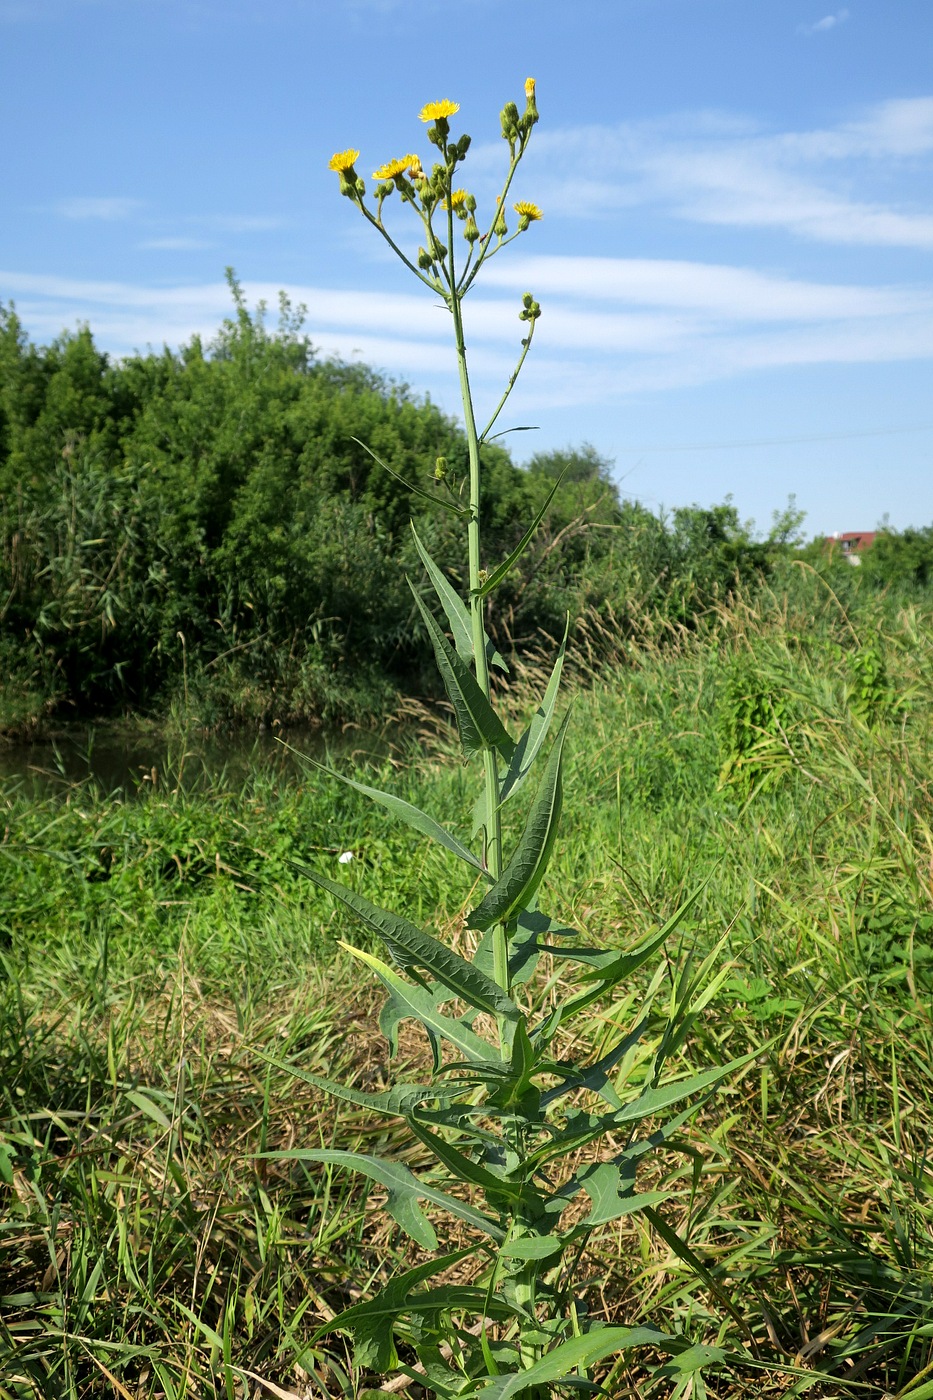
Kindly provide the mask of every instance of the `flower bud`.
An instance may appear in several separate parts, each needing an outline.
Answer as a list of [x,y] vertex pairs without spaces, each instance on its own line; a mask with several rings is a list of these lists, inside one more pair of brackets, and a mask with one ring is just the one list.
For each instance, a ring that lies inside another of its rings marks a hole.
[[444,480],[447,475],[448,469],[448,463],[446,457],[442,456],[438,456],[435,463],[434,476],[435,480],[439,482]]
[[527,135],[531,128],[539,119],[535,98],[535,82],[534,78],[528,78],[525,83],[526,108],[521,123],[523,132]]
[[433,259],[424,247],[419,247],[418,251],[417,260],[418,265],[422,270],[427,271],[431,269],[433,265]]
[[468,134],[464,134],[460,139],[454,149],[456,153],[456,160],[461,161],[465,158],[471,144],[471,138]]
[[472,245],[480,236],[480,231],[472,214],[470,214],[465,225],[464,232],[464,238]]
[[503,138],[513,143],[519,136],[519,116],[517,107],[514,102],[509,102],[503,107],[500,117]]
[[508,232],[504,211],[504,209],[500,206],[495,223],[493,227],[493,232],[497,238],[504,238]]

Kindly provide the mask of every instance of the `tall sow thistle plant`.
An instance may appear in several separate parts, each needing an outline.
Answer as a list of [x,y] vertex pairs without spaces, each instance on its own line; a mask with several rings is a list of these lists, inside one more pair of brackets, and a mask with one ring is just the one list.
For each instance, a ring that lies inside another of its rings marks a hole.
[[[468,499],[451,484],[446,462],[437,460],[434,485],[404,484],[458,517],[468,536],[469,596],[462,600],[415,531],[415,541],[447,625],[413,592],[457,721],[463,755],[483,762],[484,785],[474,810],[473,849],[436,819],[388,793],[344,779],[461,861],[477,895],[466,926],[477,935],[474,956],[467,959],[421,928],[309,868],[302,871],[382,939],[389,961],[352,946],[346,950],[374,972],[389,993],[380,1021],[394,1054],[401,1020],[420,1021],[430,1042],[435,1070],[430,1083],[399,1083],[381,1093],[364,1093],[310,1074],[300,1076],[341,1100],[401,1117],[436,1163],[420,1177],[391,1158],[339,1150],[299,1150],[282,1155],[360,1172],[387,1192],[386,1211],[430,1258],[391,1280],[379,1295],[342,1312],[316,1335],[339,1329],[352,1334],[356,1363],[374,1372],[407,1375],[438,1397],[546,1398],[566,1387],[596,1391],[588,1370],[614,1353],[647,1346],[668,1356],[663,1374],[684,1379],[723,1354],[647,1328],[590,1323],[574,1280],[590,1235],[622,1216],[643,1211],[671,1245],[685,1251],[656,1209],[664,1194],[635,1190],[637,1161],[683,1126],[696,1102],[727,1070],[663,1079],[664,1062],[683,1044],[698,1009],[712,995],[711,962],[680,972],[665,1018],[648,1015],[589,1064],[562,1059],[555,1044],[568,1027],[654,955],[693,901],[631,952],[584,947],[538,908],[538,894],[555,845],[562,804],[562,758],[569,715],[554,725],[564,644],[528,729],[515,740],[490,700],[489,667],[504,664],[483,628],[486,600],[520,560],[549,504],[553,490],[508,559],[484,565],[480,533],[481,447],[487,441],[527,356],[541,308],[526,293],[519,315],[528,328],[515,369],[483,433],[477,430],[468,372],[461,305],[483,266],[542,216],[536,204],[518,201],[515,232],[507,230],[506,199],[538,119],[534,80],[526,81],[524,113],[508,102],[500,117],[510,157],[504,183],[484,232],[474,196],[456,184],[471,138],[451,136],[452,101],[429,103],[419,113],[438,158],[429,174],[411,153],[377,169],[373,208],[355,168],[358,151],[344,151],[330,160],[344,194],[422,284],[446,305],[452,320],[469,457]],[[573,992],[535,1014],[514,994],[527,983],[542,952],[578,973]],[[422,240],[415,257],[407,256],[383,223],[384,205],[395,193],[420,223]],[[623,1066],[650,1024],[659,1041],[647,1074],[626,1102]],[[438,1237],[423,1203],[461,1223],[475,1243],[438,1255]],[[522,831],[510,848],[503,845],[502,808],[532,791]],[[612,1134],[612,1147],[575,1168],[582,1151]],[[677,1106],[677,1114],[658,1127],[658,1116]],[[654,1119],[651,1133],[639,1138],[639,1125]]]

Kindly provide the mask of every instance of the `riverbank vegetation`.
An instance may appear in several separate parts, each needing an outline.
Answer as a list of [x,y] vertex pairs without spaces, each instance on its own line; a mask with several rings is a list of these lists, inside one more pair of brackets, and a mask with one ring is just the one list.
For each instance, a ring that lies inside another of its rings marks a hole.
[[[88,328],[40,348],[28,341],[13,308],[0,309],[0,730],[24,738],[73,719],[137,713],[210,727],[352,721],[383,713],[396,694],[424,694],[437,684],[405,579],[423,577],[408,523],[413,510],[419,534],[434,558],[457,560],[450,515],[432,509],[374,461],[363,441],[397,474],[431,492],[439,456],[456,491],[466,471],[466,442],[460,429],[433,404],[363,366],[320,359],[302,329],[302,313],[282,301],[277,329],[269,329],[262,308],[251,313],[231,272],[234,313],[211,342],[113,360],[98,350]],[[493,600],[489,626],[503,655],[521,655],[588,609],[603,619],[611,649],[645,628],[689,625],[737,586],[765,576],[793,540],[794,516],[785,514],[765,541],[756,539],[730,504],[678,508],[666,519],[620,497],[607,462],[588,446],[536,455],[521,469],[500,444],[484,445],[483,537],[490,561],[508,555],[562,470],[567,469],[533,545]],[[923,581],[933,574],[933,533],[920,531],[888,540],[883,576]]]
[[[703,886],[654,989],[662,1007],[686,968],[725,937],[726,975],[676,1057],[685,1076],[755,1054],[639,1174],[639,1190],[665,1190],[660,1231],[638,1214],[607,1227],[591,1258],[591,1305],[610,1322],[650,1324],[726,1352],[690,1394],[751,1398],[789,1395],[928,1398],[933,1374],[933,736],[933,615],[917,584],[877,591],[864,571],[843,567],[831,578],[800,561],[776,561],[768,582],[753,582],[699,616],[624,631],[591,609],[574,641],[575,706],[562,840],[548,888],[575,892],[555,913],[610,947],[630,947]],[[127,799],[84,783],[38,792],[8,782],[2,794],[0,1056],[0,1394],[13,1396],[362,1395],[367,1383],[336,1336],[311,1343],[316,1328],[408,1258],[375,1190],[350,1177],[261,1155],[300,1145],[391,1153],[420,1168],[419,1144],[400,1138],[397,1121],[324,1098],[301,1070],[379,1090],[388,1075],[374,989],[337,947],[350,924],[290,863],[305,860],[464,943],[469,893],[441,851],[415,840],[348,788],[314,772],[297,781],[263,770],[233,789],[219,777],[199,782],[179,757]],[[441,711],[429,710],[411,747],[393,758],[392,788],[453,824],[465,808],[464,775]],[[644,1352],[620,1356],[606,1384],[614,1397],[685,1394],[674,1373],[647,1381]],[[615,1002],[592,1007],[585,1032],[598,1048],[648,995],[649,971]],[[504,702],[521,711],[535,676],[533,653],[515,665]],[[560,971],[548,966],[526,993],[540,1007],[559,994]],[[657,1040],[650,1034],[625,1069],[632,1086],[648,1075]],[[414,1066],[423,1050],[402,1036],[402,1052]]]

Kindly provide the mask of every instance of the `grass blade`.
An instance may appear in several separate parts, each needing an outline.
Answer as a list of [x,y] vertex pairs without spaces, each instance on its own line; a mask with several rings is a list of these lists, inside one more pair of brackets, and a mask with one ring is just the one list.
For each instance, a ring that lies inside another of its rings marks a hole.
[[569,620],[543,697],[527,729],[518,742],[503,779],[500,797],[500,806],[520,791],[548,734],[556,706],[565,655],[569,626]]

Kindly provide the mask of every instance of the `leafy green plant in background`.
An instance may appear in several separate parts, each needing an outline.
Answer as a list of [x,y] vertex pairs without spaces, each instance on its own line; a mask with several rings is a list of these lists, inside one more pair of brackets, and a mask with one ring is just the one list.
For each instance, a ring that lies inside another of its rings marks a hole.
[[869,633],[862,640],[851,660],[853,683],[849,696],[849,710],[871,728],[875,727],[883,721],[905,711],[906,704],[905,697],[896,695],[890,681],[883,643],[877,634]]
[[[589,1370],[612,1353],[650,1348],[667,1356],[663,1376],[687,1378],[724,1354],[649,1327],[590,1324],[578,1265],[591,1237],[608,1223],[641,1212],[677,1254],[687,1251],[657,1212],[665,1193],[637,1189],[638,1162],[673,1135],[727,1071],[718,1066],[680,1078],[665,1070],[726,973],[717,947],[699,966],[685,958],[660,1013],[664,968],[654,976],[635,1024],[616,1031],[588,1057],[582,1018],[650,960],[687,915],[696,895],[634,947],[579,946],[576,934],[537,907],[556,841],[563,799],[563,756],[570,715],[556,720],[565,646],[561,645],[529,726],[516,740],[492,703],[490,668],[505,666],[485,628],[486,603],[528,549],[551,496],[547,496],[513,550],[500,561],[485,558],[481,536],[482,455],[531,346],[541,307],[527,292],[518,314],[526,329],[515,370],[483,431],[477,428],[467,366],[462,304],[482,267],[542,216],[534,203],[518,200],[514,231],[509,232],[508,194],[538,118],[533,80],[527,80],[524,113],[508,102],[500,119],[510,158],[501,191],[481,230],[477,200],[457,182],[471,139],[450,135],[455,102],[430,103],[420,113],[438,157],[429,174],[414,154],[381,166],[371,208],[351,149],[332,157],[342,192],[451,315],[469,457],[463,480],[445,458],[438,458],[432,480],[408,482],[410,490],[456,520],[467,536],[468,589],[465,601],[415,531],[414,542],[444,616],[447,632],[415,586],[411,588],[457,722],[463,755],[482,762],[483,786],[472,815],[476,850],[434,817],[393,795],[349,778],[345,781],[459,859],[474,892],[466,927],[473,956],[464,956],[404,916],[306,866],[303,872],[384,945],[388,960],[367,948],[344,946],[389,992],[380,1022],[395,1054],[401,1022],[420,1022],[433,1052],[433,1077],[368,1093],[310,1073],[300,1077],[345,1102],[401,1118],[434,1163],[419,1175],[392,1157],[336,1149],[298,1148],[272,1156],[355,1171],[387,1192],[386,1210],[428,1257],[397,1276],[374,1298],[352,1305],[320,1329],[352,1333],[357,1364],[376,1373],[401,1372],[439,1396],[548,1397],[561,1387],[593,1389]],[[418,253],[407,255],[383,222],[384,206],[396,194],[421,227]],[[425,1206],[456,1221],[456,1246],[437,1255],[438,1234]],[[543,953],[556,968],[543,999],[528,986]],[[520,793],[527,801],[524,824],[509,841],[503,818]],[[639,1060],[639,1043],[649,1035],[654,1052]]]
[[723,762],[720,777],[720,784],[730,784],[749,796],[755,789],[775,784],[789,765],[790,755],[786,729],[789,716],[789,698],[785,680],[776,674],[760,652],[755,657],[742,652],[734,656],[728,666],[725,685],[717,716]]

